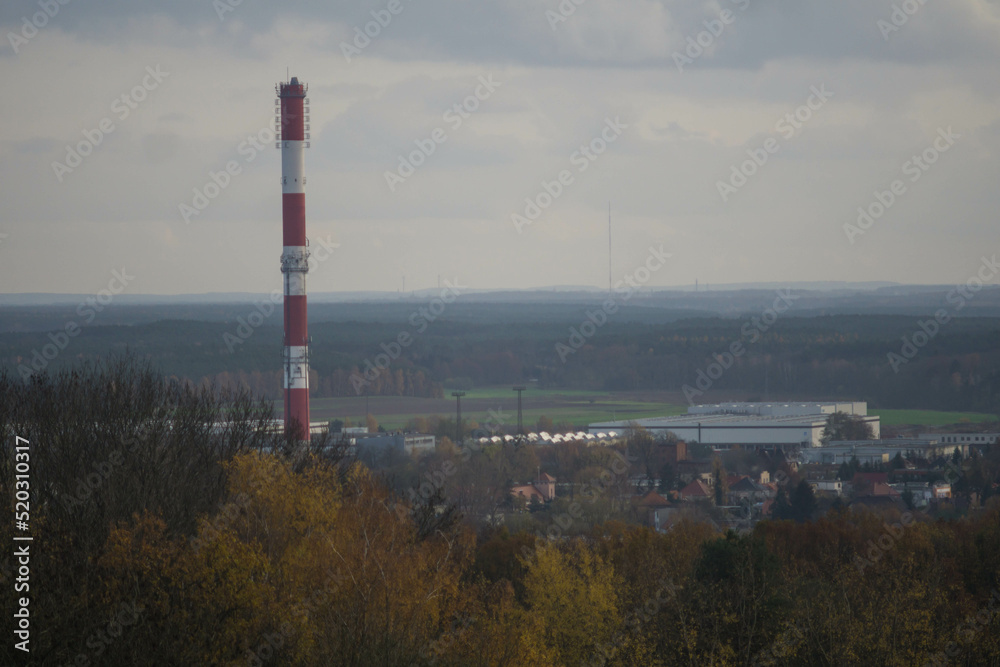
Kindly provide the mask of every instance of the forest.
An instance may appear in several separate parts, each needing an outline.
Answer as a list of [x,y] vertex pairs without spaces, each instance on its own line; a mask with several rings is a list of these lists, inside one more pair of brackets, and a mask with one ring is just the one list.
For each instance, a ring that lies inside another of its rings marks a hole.
[[[764,521],[747,533],[719,532],[706,522],[685,519],[661,533],[615,518],[578,524],[571,505],[559,531],[533,531],[469,522],[457,499],[396,493],[388,480],[346,454],[338,444],[318,439],[306,448],[270,429],[271,405],[246,391],[226,392],[173,381],[133,356],[37,375],[27,383],[8,371],[0,375],[0,430],[7,446],[0,468],[5,503],[0,538],[11,544],[15,532],[33,536],[27,573],[8,549],[0,560],[0,575],[8,591],[21,579],[30,598],[31,664],[44,665],[556,665],[1000,665],[1000,504],[996,498],[966,517],[938,521],[918,513],[836,509],[819,518]],[[29,494],[30,525],[14,530],[15,490]],[[582,504],[599,504],[615,493],[613,483],[596,485]],[[15,664],[20,658],[10,639],[0,646],[0,663]],[[620,474],[612,458],[588,463],[607,467],[609,480]],[[14,619],[15,595],[3,595],[7,619]],[[29,457],[14,459],[14,444],[29,442]],[[476,455],[456,466],[485,464]]]
[[[545,315],[534,308],[497,304],[486,313],[477,304],[455,305],[434,322],[421,321],[414,328],[403,309],[380,311],[372,305],[356,311],[366,319],[310,323],[311,394],[316,397],[371,395],[441,397],[445,389],[492,386],[536,380],[542,388],[618,391],[652,390],[674,392],[692,402],[702,402],[705,373],[712,363],[721,363],[726,371],[711,383],[712,389],[746,397],[778,396],[802,398],[848,397],[866,399],[872,408],[915,408],[1000,414],[1000,317],[961,317],[938,326],[932,337],[923,333],[933,316],[837,314],[781,317],[767,326],[757,318],[694,317],[636,308],[622,312],[590,332],[587,307],[560,307]],[[244,389],[269,398],[280,397],[281,320],[275,317],[258,327],[241,328],[240,322],[177,320],[88,327],[56,351],[49,331],[7,331],[0,334],[0,366],[23,378],[37,372],[56,370],[126,349],[154,362],[168,377],[231,389]],[[408,346],[392,347],[403,333],[411,337]],[[55,358],[38,357],[48,344]],[[734,344],[742,352],[729,359]]]

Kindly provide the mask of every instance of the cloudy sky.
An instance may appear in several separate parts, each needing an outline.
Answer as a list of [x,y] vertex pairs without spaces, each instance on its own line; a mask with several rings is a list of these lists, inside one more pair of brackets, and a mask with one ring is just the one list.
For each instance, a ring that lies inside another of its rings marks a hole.
[[[310,276],[310,291],[397,290],[433,287],[441,276],[477,288],[607,284],[607,206],[614,207],[613,271],[616,278],[631,272],[659,247],[673,256],[648,285],[821,280],[957,283],[974,275],[984,254],[1000,253],[1000,2],[993,0],[909,0],[895,9],[890,0],[495,0],[395,0],[273,3],[262,0],[35,0],[5,0],[0,11],[0,119],[0,292],[95,293],[123,268],[132,276],[129,293],[264,292],[280,287],[280,157],[272,138],[274,85],[290,72],[309,84],[312,146],[306,157],[308,234],[315,250],[322,239],[340,245]],[[237,173],[208,201],[197,197],[229,163]],[[880,213],[881,217],[857,226],[859,206]]]

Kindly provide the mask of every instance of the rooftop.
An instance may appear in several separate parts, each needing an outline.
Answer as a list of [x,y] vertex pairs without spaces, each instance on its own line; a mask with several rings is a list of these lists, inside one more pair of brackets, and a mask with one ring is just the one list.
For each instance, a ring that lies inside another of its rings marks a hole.
[[626,421],[603,422],[591,424],[590,428],[614,429],[625,430],[632,422],[647,428],[661,428],[682,427],[697,428],[700,424],[701,428],[746,428],[785,427],[792,428],[805,426],[825,425],[827,417],[823,415],[785,416],[766,416],[735,414],[691,414],[678,416],[648,418]]
[[828,415],[839,412],[861,416],[867,416],[867,403],[859,401],[814,401],[810,402],[735,402],[697,405],[689,407],[688,414],[741,414],[767,416],[787,416]]

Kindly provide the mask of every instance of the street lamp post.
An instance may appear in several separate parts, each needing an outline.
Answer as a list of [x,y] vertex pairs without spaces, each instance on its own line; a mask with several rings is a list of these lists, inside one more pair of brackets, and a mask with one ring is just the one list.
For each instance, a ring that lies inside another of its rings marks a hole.
[[467,392],[457,391],[450,394],[457,399],[457,412],[456,435],[456,444],[461,445],[463,432],[462,426],[461,397],[465,396]]
[[517,392],[517,434],[522,436],[523,432],[522,402],[522,393],[527,387],[519,385],[513,387],[513,391]]

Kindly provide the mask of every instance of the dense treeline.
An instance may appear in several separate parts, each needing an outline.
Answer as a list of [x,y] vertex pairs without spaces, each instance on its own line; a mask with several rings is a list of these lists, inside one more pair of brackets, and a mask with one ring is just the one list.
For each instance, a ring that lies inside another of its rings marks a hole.
[[[612,521],[574,530],[575,510],[569,504],[558,531],[541,534],[474,528],[436,498],[398,496],[360,464],[342,458],[329,448],[303,451],[263,429],[271,410],[243,393],[227,397],[168,381],[129,360],[23,382],[0,375],[0,430],[6,442],[0,480],[6,498],[0,520],[0,540],[13,544],[14,435],[30,440],[31,664],[400,665],[829,665],[1000,664],[1000,506],[993,504],[966,519],[944,522],[920,516],[840,511],[812,523],[764,522],[748,535],[720,534],[707,524],[682,520],[665,535]],[[10,590],[19,574],[9,552],[0,561],[4,587]],[[601,481],[579,503],[597,502],[617,487]],[[9,640],[0,644],[0,662],[13,665],[20,657]],[[613,460],[596,457],[586,465],[607,468],[607,478],[621,477]],[[6,618],[13,619],[15,596],[3,595]]]
[[[429,381],[422,370],[398,369],[365,373],[364,369],[336,369],[328,373],[322,373],[314,368],[310,368],[310,394],[315,397],[376,396],[400,396],[442,398],[445,392],[441,383]],[[282,370],[245,372],[241,370],[236,372],[224,371],[212,376],[204,376],[196,382],[190,378],[172,378],[205,387],[212,386],[229,391],[246,391],[272,399],[282,398]]]
[[[478,323],[442,318],[415,328],[408,322],[322,322],[311,325],[312,392],[316,397],[371,395],[442,396],[443,386],[491,386],[538,379],[542,386],[570,389],[686,391],[693,402],[711,400],[713,391],[760,396],[863,397],[874,406],[1000,412],[1000,320],[993,318],[959,318],[939,327],[934,336],[921,338],[920,316],[863,316],[781,317],[766,327],[761,320],[709,318],[656,323],[610,318],[608,324],[591,331],[584,308],[573,319],[532,323],[495,321]],[[269,322],[233,344],[238,325],[173,321],[130,327],[91,327],[51,361],[34,357],[51,341],[46,333],[0,334],[0,360],[13,374],[39,367],[49,371],[126,348],[154,360],[166,374],[195,382],[246,389],[273,398],[280,396],[280,329]],[[410,345],[394,347],[402,332],[411,335]],[[741,343],[742,354],[727,357],[734,343]],[[712,363],[725,369],[720,377]],[[899,355],[892,365],[889,354]]]

